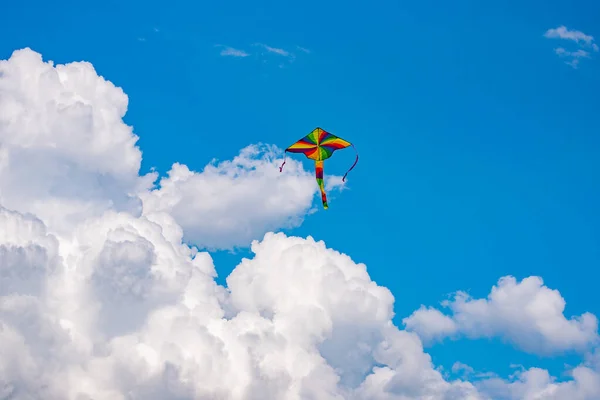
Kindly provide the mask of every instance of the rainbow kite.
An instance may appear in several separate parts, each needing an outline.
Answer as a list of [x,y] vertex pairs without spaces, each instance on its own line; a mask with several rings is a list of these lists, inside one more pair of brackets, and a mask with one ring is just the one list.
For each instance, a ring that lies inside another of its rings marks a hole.
[[[356,159],[354,163],[344,175],[342,181],[345,181],[346,176],[354,167],[358,161],[358,154],[353,144],[334,135],[318,127],[309,134],[290,146],[285,151],[287,157],[287,152],[294,153],[304,153],[306,157],[315,161],[316,180],[320,189],[322,201],[324,209],[328,209],[326,194],[324,189],[323,172],[323,168],[324,160],[329,158],[337,150],[351,146],[355,149],[356,155]],[[280,168],[281,173],[286,160],[284,156],[284,161]]]

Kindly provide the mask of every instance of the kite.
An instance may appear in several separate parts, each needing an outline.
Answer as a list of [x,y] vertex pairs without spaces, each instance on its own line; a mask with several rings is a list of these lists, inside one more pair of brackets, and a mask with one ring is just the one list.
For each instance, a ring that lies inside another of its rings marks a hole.
[[[323,174],[323,168],[324,160],[328,159],[337,150],[346,148],[352,146],[356,153],[356,159],[354,163],[344,175],[342,181],[344,182],[348,173],[354,168],[358,161],[358,153],[353,144],[318,127],[306,136],[290,146],[284,151],[287,157],[287,152],[294,153],[303,153],[308,158],[315,161],[315,166],[316,178],[321,194],[322,201],[324,209],[328,209],[327,199],[324,187]],[[284,156],[284,161],[280,168],[280,172],[282,171],[286,161]]]

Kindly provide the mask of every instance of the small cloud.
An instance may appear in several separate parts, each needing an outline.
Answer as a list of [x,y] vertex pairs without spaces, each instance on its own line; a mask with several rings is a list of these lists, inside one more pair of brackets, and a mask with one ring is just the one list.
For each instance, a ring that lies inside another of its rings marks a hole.
[[570,30],[563,25],[557,28],[549,29],[545,32],[544,36],[548,38],[557,39],[572,40],[579,44],[582,41],[588,45],[591,45],[594,40],[593,36],[587,35],[580,31]]
[[287,51],[283,49],[279,48],[272,47],[265,44],[259,43],[254,44],[257,46],[263,47],[266,50],[271,53],[273,53],[286,57],[290,56],[291,54]]
[[579,64],[581,58],[590,58],[590,53],[584,50],[580,49],[576,51],[568,51],[565,49],[561,47],[554,49],[556,54],[560,57],[565,57],[569,60],[565,62],[574,68],[577,68]]
[[560,57],[567,58],[566,63],[574,68],[578,67],[581,58],[590,58],[590,52],[582,49],[584,48],[590,48],[595,52],[599,52],[599,46],[594,41],[594,37],[586,34],[580,31],[570,30],[563,25],[557,28],[549,29],[544,34],[545,38],[568,40],[575,42],[579,46],[579,50],[570,51],[562,47],[554,48],[555,53]]
[[585,51],[580,49],[574,52],[570,52],[570,55],[577,58],[583,57],[585,58],[589,58],[590,54],[589,52]]
[[[275,64],[280,68],[284,68],[289,64],[293,63],[296,58],[296,54],[283,48],[273,47],[263,43],[252,43],[251,46],[263,48],[256,52],[257,60],[264,64],[269,63],[271,59],[268,54],[274,54],[278,59]],[[223,56],[246,57],[253,54],[255,52],[249,52],[218,44],[214,47],[224,47],[220,54]],[[298,50],[308,54],[311,50],[298,46],[296,46]],[[283,57],[283,59],[278,57],[278,56]]]
[[458,362],[455,362],[451,368],[452,372],[456,374],[460,373],[462,371],[464,375],[472,374],[474,371],[474,369],[468,365],[457,361]]
[[221,56],[246,57],[250,54],[246,52],[245,51],[226,46],[218,45],[215,46],[220,47],[224,47],[224,48],[220,53]]
[[222,50],[220,54],[223,56],[227,56],[244,57],[248,56],[249,54],[242,50],[240,50],[232,48],[227,48],[223,50]]
[[576,51],[568,51],[563,48],[556,48],[555,51],[557,55],[562,56],[568,56],[576,58],[588,58],[590,57],[590,53],[584,50],[580,49]]
[[146,38],[142,37],[138,37],[137,40],[141,42],[145,42],[146,40]]

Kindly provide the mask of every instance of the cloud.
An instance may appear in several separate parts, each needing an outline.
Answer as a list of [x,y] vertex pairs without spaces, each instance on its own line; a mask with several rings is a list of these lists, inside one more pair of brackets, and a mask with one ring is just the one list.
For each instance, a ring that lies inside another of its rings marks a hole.
[[126,211],[139,216],[142,204],[137,194],[149,188],[155,178],[152,173],[143,177],[138,176],[142,153],[136,145],[138,138],[122,119],[128,107],[128,98],[123,91],[98,75],[91,64],[84,62],[53,66],[53,62],[43,62],[40,55],[29,50],[16,51],[9,60],[0,61],[0,191],[0,203],[5,207],[35,214],[58,231],[67,233],[78,223],[92,216],[97,216],[108,210]]
[[557,28],[549,29],[545,32],[544,37],[551,39],[559,39],[573,41],[581,48],[574,51],[569,51],[562,47],[555,48],[555,53],[559,56],[567,59],[566,63],[574,68],[578,67],[581,58],[590,58],[590,53],[582,48],[588,48],[595,52],[598,52],[600,48],[594,41],[594,37],[583,33],[584,32],[578,31],[570,30],[563,25]]
[[[73,63],[54,67],[52,62],[43,62],[40,55],[28,50],[16,51],[9,61],[0,61],[0,88],[3,94],[0,99],[0,204],[8,208],[32,213],[61,233],[67,234],[78,224],[93,216],[99,216],[110,209],[158,218],[165,211],[178,220],[187,236],[202,246],[224,248],[249,244],[253,238],[262,236],[266,231],[299,224],[310,208],[317,191],[313,172],[304,171],[300,163],[290,159],[284,173],[279,173],[278,165],[281,161],[281,150],[266,146],[248,146],[233,160],[207,166],[201,174],[175,162],[168,178],[161,179],[159,188],[149,191],[157,177],[155,172],[139,177],[142,153],[136,145],[138,138],[122,120],[127,108],[128,99],[121,89],[100,77],[89,63]],[[330,182],[338,177],[327,177]],[[197,203],[197,196],[204,199]]]
[[570,350],[585,351],[598,342],[598,320],[592,313],[585,313],[567,320],[564,315],[565,301],[558,291],[546,287],[540,277],[528,277],[519,282],[513,277],[508,276],[500,279],[497,285],[493,287],[487,299],[474,299],[464,292],[457,292],[452,301],[443,301],[443,305],[452,311],[452,317],[442,314],[438,309],[422,307],[403,320],[408,330],[417,332],[427,343],[448,336],[465,335],[471,338],[492,337],[502,337],[525,351],[540,354],[556,353]]
[[[281,68],[285,67],[286,63],[293,63],[296,58],[296,54],[290,51],[280,48],[270,46],[263,43],[253,43],[252,46],[259,47],[265,51],[260,51],[255,54],[258,59],[264,64],[268,63],[269,58],[265,58],[266,55],[274,55],[277,57],[285,59],[285,62],[278,62],[278,66]],[[223,56],[246,57],[252,55],[244,50],[236,49],[218,44],[214,47],[225,47],[219,54]],[[310,54],[310,50],[299,46],[295,46],[298,50],[306,54]]]
[[458,373],[462,371],[464,375],[468,375],[473,373],[474,369],[468,365],[465,364],[457,361],[453,364],[451,369],[453,373]]
[[[401,329],[392,323],[394,299],[389,290],[372,281],[365,266],[313,239],[265,231],[265,221],[284,221],[282,214],[273,219],[271,205],[296,201],[288,215],[301,215],[312,190],[305,188],[290,194],[287,189],[308,185],[309,174],[292,161],[287,175],[272,175],[277,149],[260,145],[246,147],[234,160],[210,164],[200,173],[176,163],[157,188],[152,186],[157,175],[139,176],[141,156],[131,129],[122,122],[128,98],[85,62],[54,66],[26,48],[0,64],[0,135],[2,146],[0,181],[0,373],[0,398],[87,399],[105,400],[146,399],[278,399],[467,400],[556,398],[591,399],[599,395],[599,359],[594,352],[572,371],[572,379],[559,383],[544,370],[533,368],[506,379],[486,377],[480,380],[446,379],[433,364],[416,333]],[[522,332],[541,331],[545,340],[560,345],[584,342],[592,318],[582,325],[559,319],[562,298],[533,279],[526,285],[502,294],[516,296],[515,303],[524,306],[528,317],[543,315],[543,319],[520,319],[516,325]],[[215,283],[216,270],[211,255],[183,243],[185,234],[197,234],[198,239],[228,244],[258,235],[251,245],[252,256],[242,260],[227,279],[227,288]],[[227,206],[239,213],[239,199],[248,199],[258,217],[237,215],[245,229],[256,229],[253,234],[240,234],[228,226]],[[462,315],[476,316],[479,309],[499,315],[493,304],[506,304],[494,298],[491,305],[477,301],[460,301]],[[437,316],[431,319],[444,331],[445,321]],[[462,331],[464,324],[455,317],[451,318]],[[457,364],[455,371],[470,371]],[[538,293],[531,302],[530,291]],[[273,180],[275,188],[264,186]]]
[[436,308],[422,306],[409,317],[403,319],[403,323],[407,326],[408,329],[417,332],[424,342],[429,343],[441,340],[447,337],[451,337],[458,333],[459,328],[455,320],[450,317],[445,315]]
[[283,49],[279,48],[272,47],[265,44],[259,43],[254,44],[263,48],[267,51],[267,52],[277,54],[281,56],[285,57],[294,56],[290,52]]
[[568,51],[561,47],[555,49],[555,53],[559,56],[568,58],[567,64],[573,66],[571,67],[577,68],[579,64],[581,58],[590,58],[590,53],[584,50],[580,49],[576,51]]
[[[167,177],[160,180],[160,188],[143,195],[144,207],[144,215],[151,216],[158,213],[165,213],[173,217],[183,229],[188,240],[199,246],[211,249],[227,249],[248,244],[253,238],[261,237],[267,232],[278,228],[299,226],[306,214],[310,212],[313,201],[318,190],[313,172],[304,171],[301,162],[291,159],[287,159],[285,172],[280,173],[279,166],[283,162],[282,151],[274,146],[258,145],[251,145],[242,150],[232,161],[213,162],[205,167],[202,172],[192,172],[184,165],[174,164]],[[337,189],[342,177],[327,176],[328,190]]]
[[[231,47],[223,46],[224,47],[225,47],[220,53],[221,56],[243,57],[246,57],[251,55],[243,50],[236,49]],[[220,46],[222,45],[218,45],[216,46]]]
[[557,382],[555,377],[551,376],[548,371],[540,368],[530,368],[526,370],[516,372],[509,382],[498,377],[481,380],[477,385],[478,389],[484,392],[494,400],[514,400],[518,399],[531,400],[543,399],[554,400],[572,399],[591,400],[598,398],[600,391],[600,370],[596,367],[592,368],[588,365],[582,364],[568,372],[572,380]]
[[548,38],[556,38],[575,41],[577,43],[583,42],[587,45],[591,45],[594,40],[593,36],[587,35],[580,31],[570,30],[563,25],[557,28],[549,29],[545,32],[544,36]]

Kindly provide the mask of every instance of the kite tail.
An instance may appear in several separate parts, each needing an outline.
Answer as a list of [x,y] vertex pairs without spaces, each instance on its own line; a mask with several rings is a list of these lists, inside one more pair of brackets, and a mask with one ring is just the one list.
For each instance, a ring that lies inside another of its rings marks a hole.
[[284,164],[285,166],[287,153],[284,153],[284,160],[281,166],[280,167],[280,172],[282,172],[283,168]]
[[327,199],[326,194],[324,188],[323,171],[323,167],[324,161],[320,160],[316,160],[318,161],[315,161],[315,168],[316,178],[321,194],[322,201],[324,209],[328,209]]
[[353,149],[354,148],[356,155],[356,157],[355,161],[348,171],[344,174],[342,181],[345,182],[346,177],[349,172],[355,167],[358,161],[359,156],[357,151],[353,144],[352,145]]

